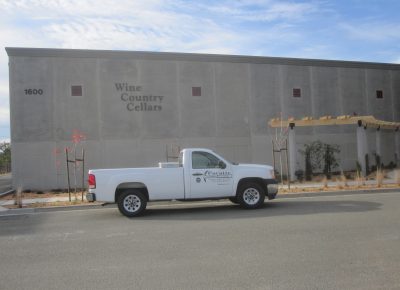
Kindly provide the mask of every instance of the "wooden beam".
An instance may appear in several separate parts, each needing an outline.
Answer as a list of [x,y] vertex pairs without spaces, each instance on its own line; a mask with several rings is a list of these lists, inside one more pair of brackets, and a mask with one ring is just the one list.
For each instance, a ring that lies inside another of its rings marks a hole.
[[343,116],[339,116],[336,118],[329,116],[323,116],[318,119],[314,119],[311,117],[306,117],[299,119],[290,118],[287,120],[282,120],[278,118],[272,119],[268,122],[269,126],[275,128],[284,127],[288,127],[292,122],[296,127],[319,126],[346,125],[357,125],[360,121],[362,126],[365,126],[369,128],[378,128],[388,130],[395,130],[400,127],[400,122],[390,122],[376,119],[372,116],[352,116],[347,115]]

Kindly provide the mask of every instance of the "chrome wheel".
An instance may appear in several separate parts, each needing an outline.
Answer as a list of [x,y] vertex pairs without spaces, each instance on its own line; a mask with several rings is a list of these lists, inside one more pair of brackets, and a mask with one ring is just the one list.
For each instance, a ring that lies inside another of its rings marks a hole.
[[243,193],[243,200],[244,200],[246,204],[250,205],[254,205],[258,203],[260,199],[260,194],[258,190],[254,188],[247,188]]
[[124,209],[128,212],[133,213],[139,210],[141,206],[141,201],[139,197],[135,195],[128,195],[124,198],[123,203],[123,205]]
[[139,190],[131,189],[127,189],[127,190],[119,194],[117,198],[117,203],[119,211],[124,215],[128,217],[132,217],[137,216],[143,213],[146,208],[147,202],[147,198]]

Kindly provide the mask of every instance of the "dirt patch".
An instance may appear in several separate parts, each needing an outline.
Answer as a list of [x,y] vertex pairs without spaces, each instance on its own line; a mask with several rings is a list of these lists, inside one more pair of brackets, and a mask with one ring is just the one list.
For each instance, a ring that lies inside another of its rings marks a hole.
[[315,187],[299,187],[295,185],[291,185],[291,186],[290,190],[286,188],[280,188],[279,191],[280,194],[284,193],[288,193],[288,194],[292,193],[311,192],[319,192],[324,191],[328,192],[335,191],[363,190],[386,189],[396,189],[396,188],[400,190],[400,185],[394,184],[383,184],[379,187],[375,185],[346,185],[344,182],[342,185],[330,186],[324,187],[322,183],[321,186]]
[[[55,192],[49,191],[47,192],[22,192],[22,199],[30,199],[43,198],[64,197],[69,197],[69,196],[68,192],[63,192],[65,191],[59,192]],[[0,198],[0,200],[14,200],[15,198],[15,193],[5,196]],[[76,199],[81,199],[82,195],[82,192],[78,192],[76,195]],[[71,200],[75,200],[75,193],[71,193]],[[84,192],[83,197],[84,195],[84,200],[85,198],[86,192]]]
[[[82,201],[80,200],[76,201],[72,200],[71,202],[67,201],[47,202],[38,202],[30,204],[25,204],[21,207],[24,208],[33,208],[52,207],[56,207],[75,206],[85,206],[89,205],[92,206],[101,205],[101,203],[97,202],[92,202]],[[3,207],[10,209],[15,209],[19,208],[18,205],[3,205]]]
[[[22,208],[29,208],[50,207],[65,206],[88,205],[97,205],[102,203],[97,202],[93,203],[86,200],[86,192],[83,192],[83,201],[82,198],[82,192],[72,193],[70,195],[65,191],[56,192],[50,191],[44,192],[21,192],[21,199],[24,200],[28,199],[33,200],[37,200],[37,202],[29,203],[23,203]],[[0,200],[5,201],[16,200],[16,193],[1,197]],[[10,208],[19,208],[19,206],[15,204],[10,205],[2,205],[2,207]],[[45,202],[41,200],[46,198],[55,198],[55,200],[49,202]],[[71,195],[71,201],[68,200]],[[56,199],[61,199],[63,200],[58,200]]]

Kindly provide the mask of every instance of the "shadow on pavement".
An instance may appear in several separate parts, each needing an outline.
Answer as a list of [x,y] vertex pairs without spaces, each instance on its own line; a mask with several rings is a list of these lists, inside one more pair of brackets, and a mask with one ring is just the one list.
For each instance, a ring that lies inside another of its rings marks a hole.
[[39,228],[48,221],[48,216],[44,215],[20,214],[22,215],[10,215],[0,216],[0,236],[10,236],[17,235],[21,236],[26,235],[30,235],[36,232],[38,227]]
[[187,208],[173,208],[173,206],[166,208],[151,208],[147,209],[143,216],[134,218],[132,220],[140,219],[141,220],[169,220],[202,220],[235,219],[263,217],[285,216],[294,215],[307,215],[325,213],[340,213],[361,212],[379,210],[382,204],[374,202],[360,201],[283,201],[266,202],[262,208],[254,210],[248,210],[242,209],[237,205],[224,204],[220,205],[211,205],[195,207],[191,206]]

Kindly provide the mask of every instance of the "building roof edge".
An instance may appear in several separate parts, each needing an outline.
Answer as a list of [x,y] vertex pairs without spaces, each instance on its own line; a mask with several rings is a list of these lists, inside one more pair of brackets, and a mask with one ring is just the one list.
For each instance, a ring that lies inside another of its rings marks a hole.
[[233,55],[210,54],[188,53],[164,52],[135,51],[113,50],[66,49],[42,48],[7,47],[5,49],[9,57],[54,57],[77,58],[129,58],[149,60],[162,60],[185,61],[220,62],[246,63],[257,64],[271,64],[286,65],[309,66],[347,67],[352,68],[360,68],[383,69],[400,70],[400,64],[390,63],[362,62],[354,61],[332,60],[294,58],[276,57],[255,56]]

